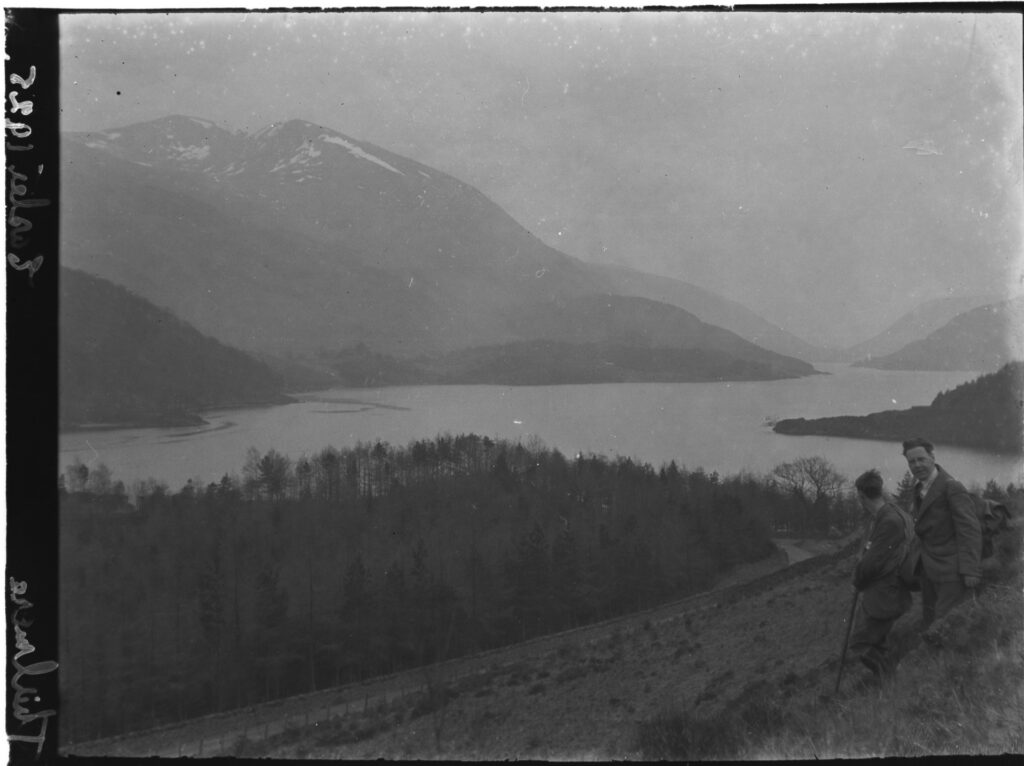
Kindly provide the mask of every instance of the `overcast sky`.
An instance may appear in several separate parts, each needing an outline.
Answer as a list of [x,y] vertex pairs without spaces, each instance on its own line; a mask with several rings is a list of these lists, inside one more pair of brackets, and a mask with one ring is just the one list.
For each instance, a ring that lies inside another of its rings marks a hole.
[[940,296],[1022,288],[1022,131],[1021,18],[1014,15],[777,13],[388,13],[103,14],[64,16],[61,29],[63,130],[107,129],[175,113],[209,119],[229,129],[253,130],[296,117],[327,126],[443,170],[479,188],[543,241],[581,259],[626,264],[700,285],[739,302],[808,341],[849,344],[871,336],[917,304]]

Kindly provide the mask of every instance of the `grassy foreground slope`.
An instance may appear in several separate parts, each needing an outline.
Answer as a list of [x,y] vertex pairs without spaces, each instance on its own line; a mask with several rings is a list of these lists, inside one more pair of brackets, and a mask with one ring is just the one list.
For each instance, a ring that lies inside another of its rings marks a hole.
[[[813,671],[795,680],[789,690],[763,684],[715,715],[704,718],[687,711],[666,714],[639,725],[637,742],[645,757],[677,759],[739,758],[744,760],[867,757],[912,757],[926,755],[995,755],[1024,753],[1024,581],[1021,570],[1021,520],[1018,514],[1013,526],[998,539],[996,554],[986,562],[984,583],[974,600],[959,607],[919,635],[905,616],[896,626],[908,649],[894,677],[881,683],[855,667],[838,694],[833,694],[837,663],[823,676]],[[919,603],[916,596],[912,617],[918,616]]]
[[1018,494],[1015,527],[1000,540],[976,602],[962,606],[915,641],[911,629],[921,613],[919,599],[899,624],[910,646],[893,683],[880,684],[857,662],[847,666],[839,694],[834,693],[839,651],[850,601],[849,579],[857,542],[832,555],[812,559],[673,611],[641,613],[602,634],[524,648],[515,656],[463,675],[454,670],[438,670],[421,691],[315,727],[295,727],[274,742],[238,743],[238,753],[286,758],[393,758],[589,760],[712,760],[1024,753],[1024,722],[1020,500]]

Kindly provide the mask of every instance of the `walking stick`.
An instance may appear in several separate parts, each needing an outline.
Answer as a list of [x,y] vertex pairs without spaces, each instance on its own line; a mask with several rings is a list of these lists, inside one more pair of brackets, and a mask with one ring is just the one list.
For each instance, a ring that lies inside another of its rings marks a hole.
[[855,591],[841,652],[838,672],[835,690],[835,693],[838,693],[840,686],[846,654],[857,604],[861,592]]
[[[851,633],[860,591],[855,590],[841,652],[836,684],[835,693],[838,693],[840,686],[846,654]],[[865,527],[861,542],[861,555],[863,555],[864,549],[871,534],[873,526],[873,519],[869,514],[865,514]]]

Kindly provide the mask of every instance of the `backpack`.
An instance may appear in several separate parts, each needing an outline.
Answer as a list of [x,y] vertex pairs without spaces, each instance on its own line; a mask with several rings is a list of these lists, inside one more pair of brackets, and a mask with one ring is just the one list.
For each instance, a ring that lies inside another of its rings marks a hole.
[[[968,493],[981,529],[982,543],[980,561],[988,558],[994,554],[994,538],[1003,530],[1007,528],[1011,517],[1010,511],[1004,503],[984,498],[974,493]],[[905,538],[900,547],[897,568],[898,576],[901,583],[911,590],[920,590],[920,584],[915,573],[920,557],[920,542],[914,530],[914,521],[908,512],[901,507],[897,506],[905,525]]]
[[987,499],[972,493],[970,495],[981,530],[982,536],[982,547],[980,559],[985,560],[994,554],[994,539],[1000,532],[1008,527],[1011,515],[1006,505],[998,501]]
[[908,589],[914,591],[919,591],[921,587],[916,571],[920,560],[920,543],[915,530],[914,522],[910,514],[902,507],[894,505],[904,524],[904,538],[898,546],[896,571],[901,584]]

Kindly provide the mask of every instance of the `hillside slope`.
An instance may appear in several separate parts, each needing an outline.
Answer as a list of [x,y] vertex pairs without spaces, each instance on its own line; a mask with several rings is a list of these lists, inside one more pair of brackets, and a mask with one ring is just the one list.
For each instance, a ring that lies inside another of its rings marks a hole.
[[815,368],[806,362],[762,348],[725,329],[703,322],[691,313],[676,306],[643,298],[614,295],[591,295],[527,306],[508,315],[509,332],[517,339],[507,343],[476,346],[431,357],[401,359],[374,352],[363,345],[320,356],[339,381],[353,386],[428,384],[553,385],[575,383],[666,382],[733,380],[771,380],[817,374]]
[[508,341],[499,313],[510,305],[606,288],[605,282],[589,273],[581,263],[543,244],[476,189],[436,170],[325,127],[299,120],[276,124],[252,135],[231,133],[204,121],[176,116],[99,133],[64,135],[63,196],[67,203],[61,235],[67,263],[122,284],[172,311],[204,332],[247,349],[276,353],[345,347],[362,341],[382,352],[410,355],[450,350],[478,343]]
[[443,382],[522,384],[545,384],[581,382],[680,381],[774,379],[815,374],[811,364],[764,349],[727,330],[702,322],[694,314],[674,306],[643,298],[612,295],[591,295],[527,306],[509,317],[509,328],[521,340],[513,344],[469,349],[449,354],[430,365]]
[[851,656],[838,694],[835,689],[840,647],[851,596],[849,583],[859,541],[834,554],[811,559],[719,595],[687,613],[641,615],[603,637],[585,642],[566,641],[550,651],[537,651],[457,681],[434,680],[435,696],[379,708],[366,723],[298,730],[269,753],[277,757],[592,760],[749,760],[1024,753],[1024,678],[1021,579],[1021,529],[1018,509],[1014,527],[997,538],[997,555],[988,561],[979,598],[936,622],[922,636],[914,628],[920,614],[919,596],[894,628],[905,652],[894,683],[881,684]]
[[[368,752],[389,753],[383,757],[435,757],[434,723],[444,723],[443,739],[457,728],[463,729],[469,721],[429,715],[441,687],[445,698],[467,708],[466,716],[478,711],[494,730],[502,728],[502,717],[486,711],[493,702],[523,706],[522,713],[533,725],[546,716],[545,726],[557,723],[544,703],[554,691],[569,692],[600,686],[610,675],[636,687],[630,696],[639,696],[638,676],[628,679],[632,666],[619,668],[625,649],[653,638],[644,624],[672,625],[686,636],[706,621],[709,625],[730,612],[737,620],[741,616],[734,607],[747,594],[784,582],[795,581],[820,565],[822,559],[812,559],[786,569],[786,556],[778,553],[761,562],[739,568],[717,591],[701,594],[676,603],[497,650],[338,689],[324,691],[226,715],[215,716],[115,739],[69,746],[67,754],[120,756],[226,754],[257,756],[335,758],[365,757]],[[498,734],[481,757],[499,757],[507,751],[526,758],[530,750],[520,720],[508,719],[504,746],[498,749]],[[681,673],[716,650],[710,638],[699,645],[688,639],[671,663]],[[603,711],[620,721],[616,730],[627,740],[631,720],[622,707]],[[582,715],[577,724],[590,737],[604,735]],[[567,739],[561,752],[581,752],[577,743]],[[677,653],[670,636],[662,629],[663,647]],[[529,693],[531,680],[551,688]],[[335,747],[320,747],[313,739],[334,740]],[[706,681],[719,669],[716,662],[700,680]],[[658,694],[671,693],[669,682]],[[459,757],[445,747],[444,756]],[[659,670],[653,664],[644,674]],[[379,735],[376,746],[369,739]]]
[[728,330],[765,349],[806,361],[828,361],[834,358],[835,352],[809,343],[767,321],[742,305],[684,281],[614,265],[590,264],[590,268],[609,280],[617,294],[648,299],[682,308],[698,317],[702,321]]
[[995,370],[1008,362],[1021,359],[1024,350],[1024,298],[1018,298],[975,308],[958,315],[923,339],[914,341],[887,355],[868,358],[856,363],[857,366],[894,370],[963,370],[985,372]]
[[835,693],[838,658],[851,599],[850,581],[859,537],[831,553],[814,557],[747,582],[612,621],[344,689],[319,692],[239,714],[209,718],[117,740],[72,746],[65,752],[80,755],[225,755],[287,759],[608,760],[700,760],[999,753],[1024,751],[1024,719],[1022,614],[1020,497],[1012,528],[997,539],[996,556],[988,560],[978,601],[956,610],[916,640],[914,625],[920,614],[919,596],[895,628],[906,650],[894,685],[882,685],[854,660],[845,668],[841,690]]
[[1000,296],[998,295],[952,296],[928,301],[913,309],[877,335],[862,342],[840,351],[838,361],[854,362],[870,358],[878,358],[894,353],[908,344],[923,339],[961,314],[979,307],[999,302]]
[[873,413],[863,416],[842,416],[811,419],[798,418],[779,420],[772,429],[777,433],[791,435],[825,435],[899,442],[913,434],[926,434],[936,442],[1010,453],[1021,453],[1024,449],[1024,361],[1006,365],[997,372],[982,376],[936,396],[930,405]]
[[218,407],[286,402],[280,378],[261,362],[205,336],[167,312],[107,281],[72,269],[62,268],[60,278],[60,345],[59,378],[60,427],[64,429],[97,424],[154,423],[174,425],[202,422],[198,410]]

